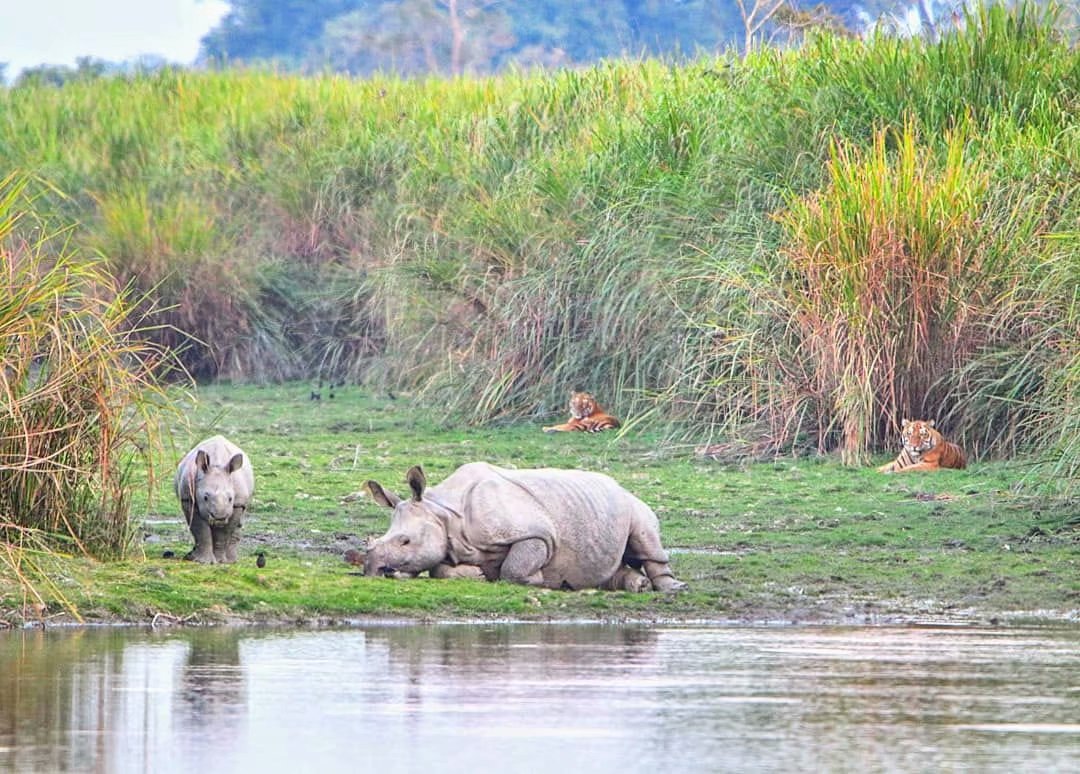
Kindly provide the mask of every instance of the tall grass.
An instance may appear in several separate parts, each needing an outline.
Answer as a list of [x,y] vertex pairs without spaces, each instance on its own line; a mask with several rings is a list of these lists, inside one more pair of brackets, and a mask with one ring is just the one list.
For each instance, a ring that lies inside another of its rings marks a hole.
[[[0,162],[36,170],[68,196],[40,196],[34,209],[71,228],[72,242],[169,308],[156,342],[181,351],[186,366],[202,378],[348,377],[407,389],[466,421],[560,414],[573,387],[592,388],[617,414],[666,422],[688,438],[745,432],[767,437],[770,447],[842,448],[852,461],[894,444],[891,431],[905,413],[932,413],[980,454],[1009,454],[1038,437],[1029,416],[974,397],[992,389],[1048,412],[1069,410],[1055,395],[1065,370],[1048,366],[1027,383],[1005,387],[999,365],[1038,340],[1005,307],[1036,304],[1050,288],[1037,281],[1048,237],[1076,232],[1071,209],[1080,55],[1058,36],[1052,11],[995,5],[975,11],[941,40],[815,36],[802,49],[765,49],[675,67],[654,61],[606,63],[580,71],[513,73],[487,80],[301,79],[255,72],[179,73],[0,91]],[[1046,332],[1070,323],[1044,303]],[[1075,243],[1059,236],[1060,261],[1075,257]],[[985,428],[1022,427],[1013,436]]]
[[67,240],[63,234],[51,234],[40,225],[41,240],[29,243],[16,235],[16,225],[32,205],[26,180],[10,176],[0,182],[0,254],[4,258],[0,296],[0,543],[0,562],[23,579],[47,580],[41,570],[42,550],[83,553],[99,557],[120,557],[131,547],[135,526],[129,517],[133,464],[149,463],[168,401],[157,380],[172,363],[172,356],[144,340],[127,293],[118,288],[101,261],[84,259],[62,246],[46,250],[45,242]]
[[[1021,363],[1034,351],[1045,353],[1044,378],[1042,388],[1035,395],[1032,424],[1021,431],[1030,447],[1042,451],[1041,464],[1049,476],[1057,480],[1065,491],[1071,493],[1080,481],[1080,261],[1076,260],[1080,232],[1059,235],[1066,244],[1054,247],[1050,252],[1050,264],[1042,281],[1030,295],[1030,309],[1042,312],[1033,347],[1016,347]],[[1054,312],[1046,313],[1046,305],[1054,307]],[[1011,366],[1018,370],[1015,361]]]
[[[1080,261],[1076,258],[1078,233],[1062,232],[1047,235],[1039,260],[1023,268],[1015,283],[1004,293],[988,326],[996,332],[997,346],[987,347],[953,374],[957,401],[950,417],[975,443],[987,448],[1036,452],[1036,469],[1058,489],[1071,494],[1080,478]],[[971,426],[973,414],[959,409],[967,404],[981,406],[980,415],[994,421]]]
[[819,443],[836,433],[843,457],[856,463],[899,426],[900,419],[936,415],[944,379],[984,344],[982,335],[999,278],[1011,274],[1005,264],[1013,257],[987,249],[996,243],[985,235],[987,178],[965,151],[968,139],[961,131],[948,136],[942,162],[920,145],[911,126],[894,135],[879,131],[867,152],[837,144],[828,166],[829,181],[823,191],[795,199],[781,218],[786,234],[780,293],[797,353],[797,380],[806,384],[820,423]]

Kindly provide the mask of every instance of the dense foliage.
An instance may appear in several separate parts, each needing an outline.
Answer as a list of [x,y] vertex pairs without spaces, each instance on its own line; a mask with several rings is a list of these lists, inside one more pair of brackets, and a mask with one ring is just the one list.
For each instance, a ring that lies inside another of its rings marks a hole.
[[976,456],[1036,449],[1073,477],[1080,463],[1080,369],[1077,258],[1080,56],[1058,37],[1051,17],[1026,7],[980,11],[938,42],[877,36],[865,41],[823,33],[798,50],[761,49],[744,59],[708,59],[681,66],[648,61],[482,79],[430,80],[298,78],[262,74],[162,72],[139,78],[72,82],[60,89],[29,85],[0,94],[0,162],[35,172],[50,184],[34,203],[41,215],[72,227],[71,239],[89,254],[100,253],[119,279],[172,305],[159,336],[201,378],[347,378],[403,388],[470,421],[562,414],[569,389],[588,386],[630,423],[662,419],[697,442],[742,437],[759,449],[841,448],[852,461],[894,444],[893,430],[906,413],[933,416]]
[[362,75],[388,71],[399,75],[483,73],[501,72],[509,66],[575,66],[612,58],[649,56],[678,59],[717,52],[733,44],[744,45],[750,29],[752,40],[783,40],[813,26],[861,30],[885,17],[895,22],[917,7],[930,16],[926,23],[949,4],[927,0],[913,5],[899,0],[831,0],[827,2],[708,0],[608,0],[584,3],[577,0],[330,0],[291,2],[276,0],[229,0],[230,12],[203,40],[203,54],[209,62],[244,64],[272,62],[287,70],[314,72],[326,70]]

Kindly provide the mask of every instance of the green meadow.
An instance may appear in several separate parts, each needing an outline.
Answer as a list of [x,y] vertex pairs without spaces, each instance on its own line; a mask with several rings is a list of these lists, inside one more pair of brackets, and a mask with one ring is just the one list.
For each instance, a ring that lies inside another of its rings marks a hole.
[[[700,620],[754,622],[1038,621],[1073,617],[1080,601],[1080,565],[1074,509],[1034,492],[1025,465],[1005,462],[977,463],[964,471],[887,476],[870,467],[846,468],[835,458],[781,458],[770,462],[724,463],[703,460],[657,433],[543,434],[537,421],[492,428],[468,427],[416,406],[409,396],[389,397],[346,386],[313,402],[308,382],[266,387],[218,386],[199,390],[197,407],[173,434],[177,447],[160,458],[160,477],[132,504],[140,545],[127,560],[102,562],[76,557],[50,557],[42,566],[49,576],[45,620],[68,621],[75,610],[83,619],[151,623],[248,621],[306,623],[353,620]],[[546,590],[468,580],[364,578],[342,555],[385,531],[389,514],[361,491],[368,478],[402,493],[406,468],[419,463],[434,484],[463,463],[476,459],[514,467],[573,467],[606,472],[655,508],[676,573],[691,589],[678,594]],[[236,565],[202,566],[163,555],[181,556],[193,545],[172,492],[171,472],[186,446],[221,431],[250,453],[256,472],[256,499],[244,528]],[[22,620],[15,589],[7,586],[2,611],[11,621]],[[265,568],[255,566],[259,551],[266,556]]]
[[[686,62],[614,61],[579,70],[519,71],[489,78],[296,77],[257,70],[161,72],[0,89],[0,342],[0,620],[408,617],[559,617],[879,620],[891,616],[1076,615],[1080,404],[1080,52],[1052,4],[980,7],[938,39],[809,34],[804,44]],[[356,494],[367,477],[400,487],[406,468],[422,463],[431,482],[477,458],[512,466],[557,465],[606,471],[655,508],[689,594],[546,593],[497,585],[359,579],[340,556],[384,528],[385,516]],[[188,550],[168,484],[178,455],[210,431],[222,431],[250,451],[260,488],[237,567],[197,567],[162,556]],[[896,454],[901,419],[930,418],[970,454],[968,471],[881,477],[872,468]],[[626,423],[619,434],[545,437],[538,428],[562,419],[570,390],[587,389]]]

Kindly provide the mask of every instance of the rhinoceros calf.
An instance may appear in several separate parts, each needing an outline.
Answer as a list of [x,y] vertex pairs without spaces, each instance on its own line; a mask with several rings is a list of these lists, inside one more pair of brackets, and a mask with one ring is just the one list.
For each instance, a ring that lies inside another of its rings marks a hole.
[[174,486],[183,514],[195,541],[195,547],[183,558],[204,563],[231,563],[237,560],[237,547],[244,514],[254,491],[253,469],[248,458],[241,449],[220,434],[203,441],[185,455],[179,464],[174,479]]
[[406,475],[412,496],[405,501],[372,480],[365,484],[376,502],[393,510],[389,532],[372,543],[365,558],[364,574],[409,577],[428,570],[432,577],[482,577],[551,588],[577,589],[594,587],[638,591],[651,589],[670,591],[685,588],[685,584],[675,579],[660,540],[658,519],[651,509],[606,475],[576,470],[543,469],[509,470],[482,463],[469,463],[461,467],[440,484],[428,489],[422,468],[413,466]]

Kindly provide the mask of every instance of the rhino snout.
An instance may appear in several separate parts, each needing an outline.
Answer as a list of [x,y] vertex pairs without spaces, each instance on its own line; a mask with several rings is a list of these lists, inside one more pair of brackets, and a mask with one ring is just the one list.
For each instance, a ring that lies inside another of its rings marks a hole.
[[369,576],[377,576],[389,578],[414,578],[416,573],[401,570],[391,565],[377,562],[365,563],[364,575]]
[[396,578],[410,578],[415,577],[418,571],[413,565],[413,557],[407,548],[412,541],[408,536],[396,535],[388,539],[384,538],[371,545],[365,557],[364,566],[364,575],[369,576],[378,576]]
[[211,525],[218,526],[225,524],[233,515],[233,509],[234,493],[229,491],[220,492],[202,491],[200,510],[203,516],[209,521]]
[[370,550],[364,558],[364,575],[369,576],[384,574],[383,573],[387,566],[376,559],[373,553]]
[[386,563],[378,551],[374,549],[369,549],[364,558],[364,576],[385,576],[389,577],[393,572],[393,568],[390,564]]

